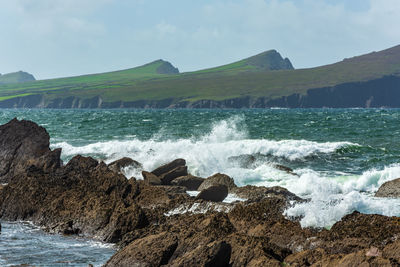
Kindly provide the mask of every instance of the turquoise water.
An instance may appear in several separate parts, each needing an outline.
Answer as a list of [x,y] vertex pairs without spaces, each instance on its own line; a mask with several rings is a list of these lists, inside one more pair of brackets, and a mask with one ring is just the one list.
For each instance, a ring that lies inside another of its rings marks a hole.
[[[383,199],[372,197],[382,183],[400,177],[400,109],[269,109],[267,110],[0,110],[0,123],[5,123],[14,117],[33,120],[46,128],[50,132],[52,148],[62,147],[62,158],[66,162],[76,154],[90,155],[107,162],[126,156],[141,162],[146,170],[150,170],[164,163],[179,157],[186,158],[190,173],[205,177],[217,172],[225,173],[233,177],[238,185],[251,184],[269,186],[280,185],[311,201],[291,207],[284,213],[288,216],[302,216],[302,226],[328,227],[353,210],[368,213],[375,213],[393,216],[400,216],[400,199]],[[290,175],[272,167],[278,163],[293,168],[299,177]],[[244,165],[234,157],[248,157],[253,156],[253,163]],[[140,178],[140,170],[126,169],[126,176]]]

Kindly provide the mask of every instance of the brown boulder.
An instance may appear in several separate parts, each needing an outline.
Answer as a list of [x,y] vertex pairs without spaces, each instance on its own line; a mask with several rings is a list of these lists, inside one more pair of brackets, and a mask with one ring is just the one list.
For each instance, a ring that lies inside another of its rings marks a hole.
[[197,246],[194,250],[191,250],[172,261],[169,265],[172,266],[197,266],[212,267],[216,266],[225,267],[230,267],[229,261],[230,263],[231,251],[232,249],[230,245],[224,241],[216,241],[211,243]]
[[289,174],[291,174],[295,176],[298,176],[298,174],[294,173],[293,169],[290,168],[286,166],[278,164],[272,165],[275,166],[273,167],[279,170],[284,171]]
[[189,175],[176,178],[171,182],[172,185],[181,186],[185,187],[188,191],[194,191],[198,190],[199,186],[204,182],[204,178],[194,176],[189,174]]
[[160,185],[162,184],[161,179],[152,173],[146,171],[142,171],[142,175],[144,179],[145,182],[151,185]]
[[49,135],[45,129],[30,121],[13,119],[6,124],[0,126],[0,183],[7,183],[15,176],[24,173],[29,166],[33,165],[47,172],[51,172],[60,167],[61,163],[59,156],[61,152],[61,148],[51,152],[49,145]]
[[201,191],[216,184],[225,185],[228,189],[229,192],[233,190],[233,189],[237,187],[232,178],[227,175],[219,173],[217,173],[205,179],[203,183],[199,186],[198,191]]
[[265,198],[272,197],[278,197],[284,199],[288,201],[302,201],[304,200],[293,193],[286,189],[282,187],[277,186],[271,187],[258,186],[246,185],[248,186],[234,188],[231,192],[235,194],[239,197],[253,202],[259,201]]
[[159,234],[151,235],[145,237],[134,241],[123,249],[114,255],[105,265],[105,267],[111,267],[116,266],[120,267],[137,266],[148,266],[148,267],[164,265],[168,263],[176,248],[178,244],[177,239],[175,236],[166,232],[164,232]]
[[175,159],[175,160],[171,162],[161,166],[150,172],[157,176],[162,176],[162,175],[167,173],[178,167],[187,165],[186,164],[186,161],[183,159]]
[[397,178],[397,179],[386,182],[380,186],[380,187],[377,192],[376,191],[375,197],[385,197],[396,198],[400,198],[400,178]]
[[219,202],[223,201],[226,197],[228,194],[228,189],[225,185],[219,184],[215,184],[211,186],[204,189],[197,195],[196,199],[200,199],[208,201]]
[[131,166],[135,168],[141,169],[143,168],[142,164],[128,157],[124,157],[120,159],[112,162],[108,165],[109,169],[117,173],[123,173],[122,170],[124,168]]
[[165,173],[160,176],[159,177],[163,185],[170,185],[171,183],[175,178],[188,175],[187,168],[187,166],[179,166],[175,168],[166,173]]

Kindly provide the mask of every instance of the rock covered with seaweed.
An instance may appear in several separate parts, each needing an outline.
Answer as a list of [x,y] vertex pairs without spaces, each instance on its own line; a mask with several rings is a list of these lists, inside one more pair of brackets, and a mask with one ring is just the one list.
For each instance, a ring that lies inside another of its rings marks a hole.
[[[63,166],[60,159],[60,150],[50,151],[47,131],[31,122],[13,120],[4,126],[0,126],[1,133],[15,133],[0,135],[1,154],[4,158],[0,171],[9,183],[0,189],[0,218],[6,220],[30,220],[50,231],[64,234],[83,235],[119,244],[121,249],[107,262],[106,266],[254,266],[352,266],[365,264],[384,266],[398,266],[400,262],[400,218],[362,214],[354,212],[332,226],[331,230],[303,228],[295,218],[287,218],[282,214],[288,206],[304,200],[282,187],[237,187],[228,175],[216,174],[206,179],[189,175],[185,160],[178,159],[150,171],[143,171],[144,180],[126,178],[119,170],[131,164],[141,168],[140,163],[127,158],[109,165],[89,157],[76,156]],[[224,198],[216,199],[196,198],[187,194],[185,190],[197,190],[205,192],[211,188],[219,195],[235,194],[243,200],[231,203],[219,202]]]

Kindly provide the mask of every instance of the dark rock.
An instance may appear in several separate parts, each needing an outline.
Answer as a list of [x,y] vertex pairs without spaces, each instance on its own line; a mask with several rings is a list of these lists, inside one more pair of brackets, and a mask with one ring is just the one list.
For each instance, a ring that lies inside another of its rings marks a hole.
[[162,184],[161,179],[152,173],[146,171],[142,171],[142,175],[144,179],[145,182],[151,185],[160,185]]
[[389,259],[395,264],[397,264],[397,266],[400,266],[400,240],[396,240],[396,241],[388,245],[383,249],[382,254],[383,257]]
[[183,159],[176,159],[176,160],[161,166],[150,172],[157,176],[160,176],[169,172],[178,167],[187,165],[186,164],[186,161]]
[[4,125],[0,126],[0,183],[9,182],[13,177],[23,173],[29,166],[33,165],[44,170],[45,171],[50,172],[60,167],[61,163],[59,156],[61,152],[61,148],[51,152],[49,145],[49,141],[50,137],[45,129],[32,122],[23,120],[19,121],[16,118]]
[[128,157],[124,157],[120,159],[110,163],[108,166],[110,169],[111,170],[117,173],[122,173],[122,169],[127,167],[131,166],[135,168],[141,169],[143,168],[142,164]]
[[185,254],[171,262],[171,266],[197,266],[212,267],[216,266],[225,267],[229,267],[230,258],[232,249],[230,245],[224,241],[216,241],[206,245],[199,245],[193,250]]
[[178,245],[177,238],[173,235],[167,232],[163,232],[158,234],[150,235],[134,241],[116,254],[105,264],[105,267],[122,266],[148,266],[148,267],[164,265],[168,263],[170,259]]
[[208,187],[204,189],[200,192],[196,198],[199,199],[216,202],[219,202],[224,200],[228,194],[228,189],[225,185],[219,184],[215,184],[213,185]]
[[282,187],[277,186],[271,187],[258,186],[246,185],[248,186],[234,188],[231,192],[235,194],[239,197],[253,202],[260,201],[265,198],[276,197],[281,198],[287,201],[298,201],[300,202],[304,200]]
[[257,160],[257,158],[253,155],[248,154],[245,154],[237,156],[232,156],[228,158],[229,161],[235,165],[236,165],[242,168],[250,168],[254,165]]
[[375,197],[385,197],[396,198],[400,198],[400,178],[397,178],[397,179],[386,182],[380,186],[380,187],[377,192],[376,191]]
[[110,221],[105,228],[98,232],[103,236],[104,241],[113,243],[117,242],[122,239],[123,235],[136,229],[142,228],[148,225],[148,221],[145,214],[142,209],[138,206],[134,204],[126,208],[125,205],[120,205],[114,209],[110,218]]
[[198,190],[199,186],[204,182],[204,178],[194,176],[189,174],[189,175],[176,178],[170,183],[173,185],[179,186],[183,186],[189,191],[194,191]]
[[273,167],[279,170],[281,170],[293,175],[298,176],[298,174],[294,173],[293,169],[290,168],[286,166],[278,164],[272,165],[275,166]]
[[140,193],[137,183],[134,179],[128,180],[125,176],[117,174],[109,169],[103,162],[99,162],[89,157],[76,156],[65,166],[52,173],[47,173],[40,169],[34,169],[13,179],[2,191],[0,195],[0,218],[14,220],[30,220],[40,225],[49,226],[54,224],[53,230],[63,233],[70,234],[82,233],[83,235],[96,236],[110,242],[117,242],[125,233],[147,225],[147,219],[141,208],[135,205],[134,200]]
[[237,187],[235,184],[233,179],[227,175],[219,173],[217,173],[205,179],[203,183],[199,186],[198,191],[201,191],[207,188],[216,184],[218,184],[225,185],[228,189],[230,191]]
[[159,177],[163,185],[170,185],[171,183],[175,178],[188,175],[187,168],[187,166],[179,166],[170,171],[166,173],[165,173],[160,176]]
[[318,235],[324,242],[320,247],[324,248],[329,254],[336,253],[334,254],[344,253],[346,254],[355,252],[359,250],[369,248],[372,246],[376,247],[380,249],[385,245],[391,243],[393,239],[393,234],[400,234],[400,217],[390,217],[373,214],[362,214],[356,211],[343,217],[339,222],[335,223],[329,231],[323,231]]

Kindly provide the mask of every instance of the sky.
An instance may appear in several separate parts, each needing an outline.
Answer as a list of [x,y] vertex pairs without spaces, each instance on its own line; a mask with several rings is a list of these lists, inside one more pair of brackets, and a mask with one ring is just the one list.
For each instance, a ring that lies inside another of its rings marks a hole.
[[182,72],[197,70],[229,63],[275,48],[282,56],[290,59],[295,68],[308,68],[332,63],[354,56],[385,49],[400,44],[400,0],[157,0],[0,0],[0,73],[7,73],[21,70],[32,73],[37,79],[44,79],[110,71],[134,67],[159,59],[168,60]]

